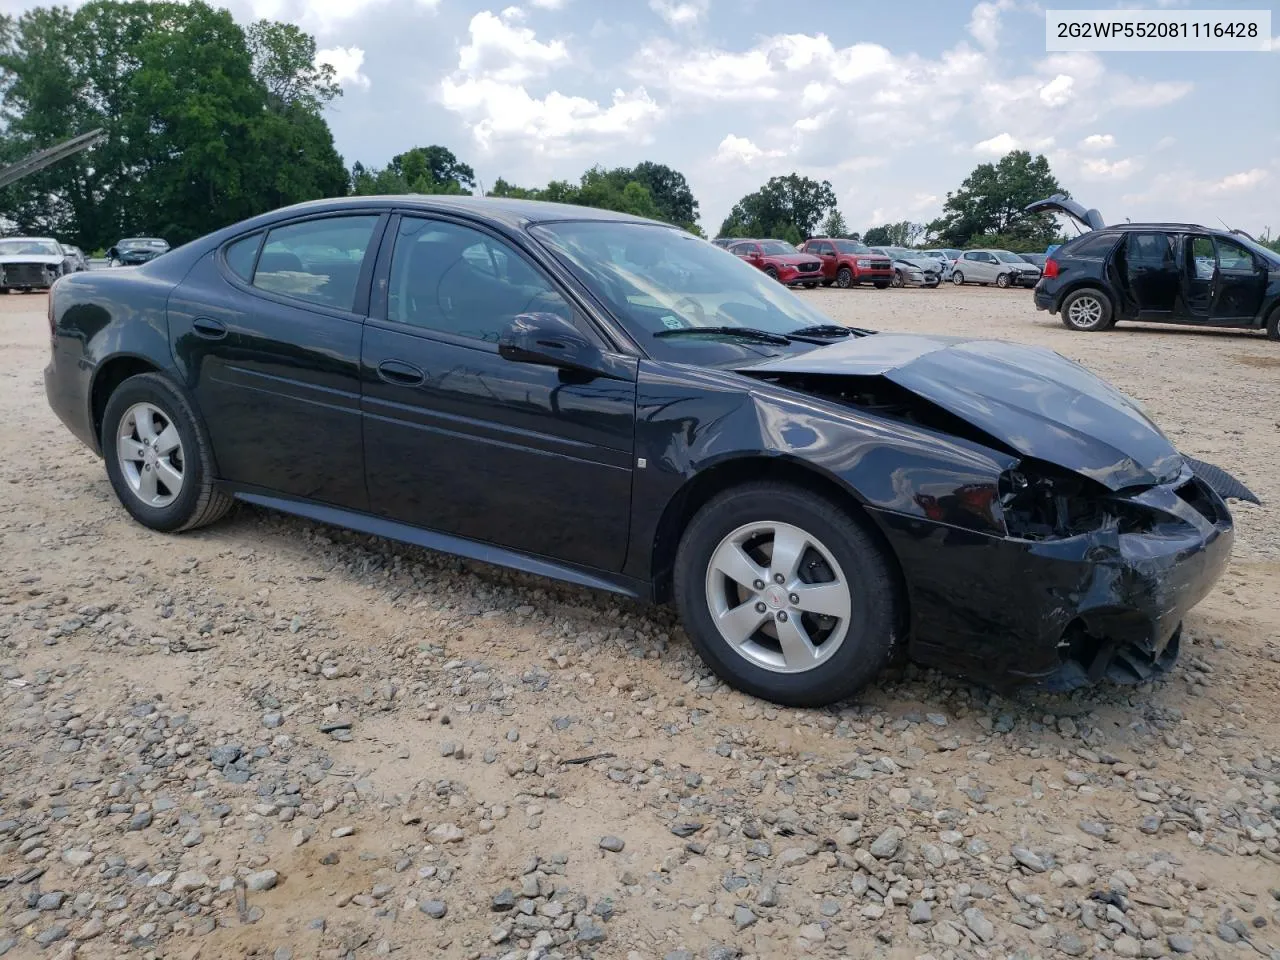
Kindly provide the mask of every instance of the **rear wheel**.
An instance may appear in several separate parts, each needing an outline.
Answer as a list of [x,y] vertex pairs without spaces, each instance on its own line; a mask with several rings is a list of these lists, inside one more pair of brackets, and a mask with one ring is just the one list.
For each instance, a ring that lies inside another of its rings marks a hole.
[[1110,299],[1102,291],[1092,288],[1087,288],[1070,293],[1061,305],[1061,321],[1069,329],[1081,332],[1096,332],[1104,330],[1112,325],[1113,309]]
[[168,380],[157,374],[141,374],[124,381],[109,398],[103,417],[101,443],[108,476],[119,501],[138,523],[161,532],[174,532],[204,526],[222,517],[233,504],[233,500],[214,486],[211,449],[206,433],[185,397]]
[[846,289],[853,285],[853,273],[847,266],[839,268],[836,278],[836,284],[839,288]]
[[957,286],[962,286],[965,282],[963,273],[958,270],[954,270],[951,276],[952,283]]
[[1274,341],[1280,341],[1280,306],[1278,306],[1271,312],[1266,329],[1268,338]]
[[897,642],[901,600],[889,560],[873,536],[839,505],[799,487],[763,481],[725,491],[701,509],[686,529],[678,550],[674,574],[675,599],[684,624],[697,651],[722,680],[740,690],[777,703],[792,706],[821,706],[851,696],[873,679],[891,657]]

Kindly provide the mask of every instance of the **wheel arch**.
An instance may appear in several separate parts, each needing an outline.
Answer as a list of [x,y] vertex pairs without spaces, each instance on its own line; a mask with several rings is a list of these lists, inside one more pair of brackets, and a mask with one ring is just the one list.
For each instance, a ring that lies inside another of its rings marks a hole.
[[1113,317],[1117,312],[1120,301],[1114,293],[1103,280],[1095,277],[1083,277],[1075,280],[1061,289],[1056,296],[1052,312],[1056,313],[1060,311],[1063,303],[1068,296],[1080,290],[1091,288],[1103,294],[1111,302]]
[[678,547],[684,531],[696,513],[714,497],[734,487],[763,480],[787,483],[823,496],[842,507],[880,546],[894,575],[902,605],[903,626],[910,622],[909,595],[901,562],[888,539],[864,509],[862,500],[855,490],[815,465],[787,456],[742,455],[722,459],[691,477],[669,500],[654,531],[650,560],[650,573],[654,600],[659,603],[670,601],[672,594],[672,572]]

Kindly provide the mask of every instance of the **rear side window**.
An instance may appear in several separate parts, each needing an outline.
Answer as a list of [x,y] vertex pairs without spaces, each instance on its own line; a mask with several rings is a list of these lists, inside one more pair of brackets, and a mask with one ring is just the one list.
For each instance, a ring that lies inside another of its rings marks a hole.
[[1117,234],[1099,233],[1090,233],[1064,246],[1059,255],[1064,257],[1099,258],[1105,257],[1115,245],[1117,238]]
[[249,282],[262,237],[261,232],[235,241],[225,248],[224,255],[227,264],[235,274],[245,281]]
[[1129,262],[1150,265],[1173,265],[1174,255],[1172,239],[1166,232],[1133,232],[1128,235],[1126,252]]
[[348,311],[352,310],[362,264],[379,217],[375,215],[356,215],[329,218],[292,224],[271,230],[267,235],[252,281],[255,287],[308,302]]

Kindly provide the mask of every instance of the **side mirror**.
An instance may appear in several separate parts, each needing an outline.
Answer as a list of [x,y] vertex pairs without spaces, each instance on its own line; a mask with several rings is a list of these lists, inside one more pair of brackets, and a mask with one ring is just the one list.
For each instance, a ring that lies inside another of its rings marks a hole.
[[499,340],[499,355],[510,361],[547,366],[594,375],[607,375],[602,351],[578,330],[572,322],[556,314],[544,313],[529,313],[517,315]]

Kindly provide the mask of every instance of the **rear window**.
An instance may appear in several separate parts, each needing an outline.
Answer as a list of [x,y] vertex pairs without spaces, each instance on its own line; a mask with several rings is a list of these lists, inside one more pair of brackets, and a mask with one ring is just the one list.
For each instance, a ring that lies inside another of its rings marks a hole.
[[1091,233],[1067,244],[1055,253],[1061,257],[1067,257],[1100,258],[1106,256],[1116,244],[1119,235],[1112,233]]

